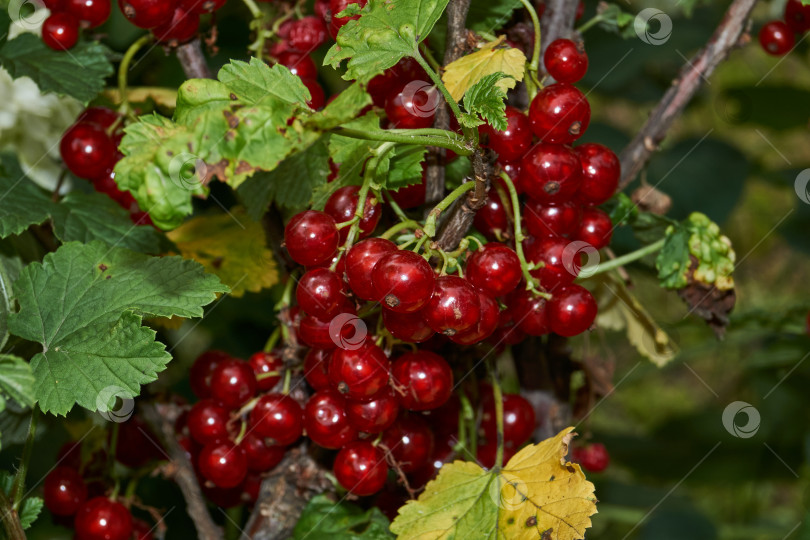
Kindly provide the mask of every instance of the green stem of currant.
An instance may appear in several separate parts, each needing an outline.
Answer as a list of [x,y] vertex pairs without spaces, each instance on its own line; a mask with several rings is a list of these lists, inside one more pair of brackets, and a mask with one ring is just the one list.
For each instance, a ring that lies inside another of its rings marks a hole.
[[465,140],[455,133],[444,130],[436,130],[440,133],[426,135],[411,132],[419,130],[373,130],[367,131],[340,126],[330,130],[335,134],[357,139],[421,145],[426,146],[435,146],[449,149],[462,156],[470,156],[474,151],[468,147]]
[[488,361],[488,369],[491,378],[496,417],[497,439],[497,446],[494,470],[500,470],[503,466],[504,444],[504,430],[503,407],[503,399],[502,390],[497,372],[497,368],[493,361]]
[[441,71],[442,67],[435,57],[430,49],[425,42],[422,42],[419,47],[421,53],[429,65],[437,72]]
[[141,37],[132,44],[127,50],[121,60],[119,65],[118,76],[119,96],[120,104],[120,112],[127,115],[133,114],[132,113],[128,98],[128,74],[132,61],[139,50],[153,41],[153,35],[150,33]]
[[433,70],[424,58],[420,54],[416,54],[414,58],[425,71],[441,93],[456,118],[461,126],[466,140],[477,140],[477,129],[473,128],[465,127],[461,121],[462,113],[457,102],[452,96],[444,84],[437,72]]
[[[288,275],[288,279],[286,283],[281,297],[274,307],[274,312],[278,312],[289,307],[292,303],[293,291],[297,281],[297,271],[293,271]],[[285,324],[280,325],[281,336],[285,342],[289,340],[289,330]]]
[[467,192],[473,190],[476,186],[476,181],[471,181],[463,184],[454,190],[431,210],[425,222],[424,230],[427,235],[432,238],[436,235],[437,220],[441,213],[446,210],[452,205],[454,201]]
[[25,489],[25,481],[31,458],[35,439],[39,415],[39,408],[35,405],[32,409],[31,420],[30,418],[28,433],[25,442],[20,464],[14,480],[11,495],[13,498],[13,509],[18,510],[24,495]]
[[589,272],[588,277],[610,271],[640,259],[648,255],[656,252],[663,248],[666,238],[663,238],[655,242],[639,249],[603,263],[600,263],[593,271]]
[[286,395],[289,394],[291,383],[292,370],[288,368],[285,369],[283,385],[282,389],[282,393]]
[[580,34],[582,34],[603,20],[605,20],[601,14],[597,14],[597,15],[593,17],[584,23],[579,27],[575,30]]
[[6,533],[6,537],[10,540],[26,540],[26,536],[22,528],[18,513],[13,508],[12,503],[4,491],[0,488],[0,518],[2,521],[3,527]]
[[526,82],[530,101],[535,96],[540,85],[538,80],[538,76],[541,48],[541,29],[539,19],[532,3],[527,0],[520,0],[524,7],[528,12],[532,21],[534,32],[534,42],[532,56],[528,66],[528,75]]
[[263,13],[259,7],[254,0],[243,0],[243,2],[248,9],[251,13],[251,14],[254,19],[263,18]]
[[400,222],[394,225],[381,234],[380,237],[385,239],[389,239],[404,230],[410,229],[417,230],[421,228],[420,224],[418,222],[406,218],[406,220]]
[[383,190],[383,195],[388,204],[398,218],[402,221],[410,221],[410,219],[396,202],[391,194],[388,190]]
[[263,352],[268,353],[272,352],[280,338],[281,334],[281,326],[276,327],[269,337],[263,349]]

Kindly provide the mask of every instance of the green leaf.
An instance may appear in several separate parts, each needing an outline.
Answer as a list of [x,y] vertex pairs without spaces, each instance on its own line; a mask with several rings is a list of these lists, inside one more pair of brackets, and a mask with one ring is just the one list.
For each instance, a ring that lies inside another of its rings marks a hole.
[[506,106],[505,100],[506,94],[496,83],[501,80],[511,77],[501,72],[497,72],[484,77],[466,92],[463,99],[463,105],[470,114],[476,114],[498,131],[504,131],[508,127],[505,110]]
[[31,225],[40,224],[47,220],[53,204],[50,198],[26,176],[20,167],[16,157],[10,154],[2,154],[0,158],[0,239],[13,234],[20,234]]
[[35,380],[29,364],[24,360],[16,356],[4,354],[0,354],[0,395],[9,397],[21,405],[31,407],[35,401],[33,388]]
[[466,21],[467,28],[474,31],[481,31],[489,33],[493,33],[510,21],[513,11],[522,7],[520,0],[491,0],[483,2],[471,2]]
[[0,351],[6,344],[9,338],[7,316],[15,310],[15,300],[13,290],[13,283],[17,278],[22,268],[22,264],[19,258],[10,258],[0,255]]
[[256,220],[260,219],[271,203],[275,201],[279,206],[294,211],[303,209],[309,205],[314,192],[321,186],[326,185],[329,172],[329,155],[325,135],[306,149],[291,155],[272,171],[256,173],[238,188],[238,193],[243,201],[249,216]]
[[228,291],[215,276],[206,274],[198,263],[177,257],[151,257],[120,248],[112,248],[99,240],[86,244],[70,242],[45,257],[43,263],[33,263],[24,269],[13,286],[21,309],[9,317],[9,329],[14,335],[43,345],[43,351],[32,358],[31,365],[35,378],[35,395],[42,411],[65,415],[76,404],[95,411],[105,389],[113,388],[130,397],[137,395],[141,385],[153,381],[171,358],[163,344],[154,341],[155,332],[140,325],[143,316],[172,317],[200,317],[203,312],[202,307],[215,299],[215,293]]
[[339,32],[335,44],[327,53],[323,64],[338,68],[343,60],[349,59],[343,79],[367,82],[376,75],[393,66],[404,57],[419,57],[418,44],[428,36],[450,0],[414,0],[394,2],[387,0],[370,0],[362,10],[357,12],[356,5],[346,10],[347,15],[358,13],[362,16],[357,20],[350,20]]
[[302,540],[306,538],[328,538],[332,540],[378,540],[395,538],[388,530],[389,521],[378,508],[374,507],[366,511],[354,504],[346,502],[335,502],[325,495],[321,494],[311,499],[300,516],[293,533],[293,540]]
[[423,164],[427,151],[426,147],[418,145],[399,145],[394,148],[389,170],[384,186],[386,189],[395,190],[412,185],[420,183],[423,178]]
[[359,83],[354,83],[337,95],[337,97],[322,110],[313,115],[305,121],[305,126],[314,128],[325,131],[346,123],[357,117],[362,110],[372,103],[370,96]]
[[12,400],[5,402],[5,408],[0,415],[0,434],[2,434],[2,442],[3,446],[23,443],[27,437],[29,424],[31,415],[29,408],[21,406]]
[[43,92],[52,92],[72,96],[85,103],[91,101],[103,90],[106,78],[113,74],[113,68],[109,58],[111,51],[96,41],[81,41],[68,52],[54,50],[47,47],[39,37],[30,33],[25,33],[6,43],[0,48],[0,63],[15,78],[27,76],[34,80]]
[[18,511],[20,522],[23,529],[26,530],[32,525],[39,515],[44,504],[43,498],[35,497],[27,497],[22,502]]
[[277,64],[272,67],[255,57],[248,63],[238,60],[234,60],[222,67],[217,78],[232,92],[236,95],[240,102],[246,104],[256,104],[270,96],[291,104],[297,104],[303,106],[311,99],[310,93],[299,77],[293,74],[287,67]]
[[597,9],[597,13],[601,16],[598,26],[606,31],[618,34],[624,38],[630,38],[636,36],[634,27],[635,15],[623,11],[619,5],[610,3],[600,3]]
[[77,241],[88,243],[94,240],[101,240],[111,246],[126,248],[143,253],[154,254],[160,253],[163,240],[160,234],[151,226],[138,226],[134,225],[128,212],[108,197],[98,193],[70,192],[53,210],[53,223],[55,235],[63,242]]

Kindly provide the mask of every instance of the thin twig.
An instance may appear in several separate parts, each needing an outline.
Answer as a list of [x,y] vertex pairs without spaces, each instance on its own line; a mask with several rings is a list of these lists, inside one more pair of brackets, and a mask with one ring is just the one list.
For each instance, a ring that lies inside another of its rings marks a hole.
[[199,38],[193,40],[176,48],[176,54],[187,78],[191,79],[195,78],[200,79],[211,79],[213,76],[211,71],[204,56]]

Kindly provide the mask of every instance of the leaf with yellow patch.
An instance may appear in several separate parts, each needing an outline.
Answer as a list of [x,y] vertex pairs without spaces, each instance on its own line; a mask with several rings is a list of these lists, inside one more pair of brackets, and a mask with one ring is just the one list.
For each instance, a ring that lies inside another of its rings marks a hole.
[[272,252],[266,247],[265,233],[260,223],[251,219],[242,207],[236,207],[228,213],[214,216],[202,216],[190,220],[167,235],[177,246],[183,257],[193,259],[205,266],[206,270],[217,275],[226,284],[231,288],[231,294],[236,297],[240,297],[246,292],[257,292],[278,282],[278,274]]
[[514,48],[502,46],[506,36],[502,36],[497,39],[486,44],[477,51],[461,58],[447,65],[442,78],[448,90],[454,99],[459,102],[466,92],[487,75],[500,72],[511,77],[502,79],[495,83],[504,93],[524,78],[526,58],[523,52]]
[[443,466],[436,479],[429,483],[419,498],[405,504],[390,527],[399,540],[431,540],[443,538],[576,540],[584,538],[585,530],[591,526],[590,516],[597,512],[593,484],[587,481],[579,466],[565,461],[574,428],[569,427],[557,435],[538,444],[528,446],[516,454],[502,470],[486,471],[473,462],[457,461]]

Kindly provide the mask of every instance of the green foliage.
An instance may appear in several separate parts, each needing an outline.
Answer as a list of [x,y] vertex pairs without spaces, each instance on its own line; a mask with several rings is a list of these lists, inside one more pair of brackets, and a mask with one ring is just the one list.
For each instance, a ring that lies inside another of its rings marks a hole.
[[305,121],[305,127],[312,128],[319,130],[328,130],[350,121],[357,117],[360,112],[372,103],[370,96],[359,83],[354,83],[344,90],[330,103],[321,111],[315,113]]
[[43,92],[52,92],[72,96],[85,103],[95,98],[104,88],[105,79],[113,74],[113,68],[109,58],[111,51],[96,41],[81,41],[67,53],[49,49],[37,35],[24,33],[12,40],[8,41],[0,47],[0,64],[15,78],[27,76],[34,80]]
[[[23,498],[17,510],[18,517],[23,530],[29,529],[39,515],[44,504],[43,499],[32,496]],[[11,497],[11,492],[13,488],[15,477],[7,472],[0,470],[0,489],[4,492],[7,497]],[[0,527],[0,539],[5,540],[7,536],[4,529]],[[0,508],[0,512],[5,512],[10,511],[10,509]]]
[[34,390],[33,392],[34,378],[30,366],[27,362],[16,356],[5,354],[0,354],[0,410],[5,409],[5,402],[7,398],[12,399],[22,406],[32,406],[34,402]]
[[378,508],[374,507],[364,512],[358,505],[347,502],[335,502],[325,495],[318,495],[309,501],[294,529],[293,540],[302,540],[306,538],[329,538],[333,540],[378,540],[395,538],[388,530],[389,521]]
[[598,25],[603,29],[609,32],[617,33],[624,38],[629,38],[635,36],[634,22],[636,17],[632,14],[624,12],[618,4],[604,3],[598,7],[598,14],[600,18]]
[[393,154],[389,152],[390,162],[390,166],[383,187],[387,189],[396,191],[401,188],[420,183],[422,181],[423,165],[427,152],[427,148],[423,146],[413,145],[398,145],[393,150]]
[[47,220],[53,204],[50,199],[45,193],[26,177],[15,157],[9,154],[2,154],[0,158],[0,239],[13,234],[19,234],[32,225],[40,224]]
[[7,259],[4,257],[0,257],[0,351],[5,346],[8,340],[8,331],[7,322],[8,316],[13,310],[15,305],[12,285],[16,276],[11,273],[12,268],[8,268]]
[[343,79],[356,80],[364,83],[397,63],[406,57],[420,58],[419,43],[427,37],[445,9],[450,0],[416,0],[405,2],[391,2],[387,0],[371,0],[361,11],[355,3],[344,12],[348,15],[361,14],[360,19],[349,21],[339,32],[335,44],[327,53],[323,64],[338,68],[343,60],[349,59]]
[[474,116],[472,122],[466,123],[467,127],[476,127],[485,122],[497,130],[504,131],[507,127],[507,123],[505,111],[505,102],[506,94],[501,87],[495,84],[500,80],[511,77],[501,72],[497,72],[484,77],[464,93],[463,102],[464,107],[469,114],[482,117],[483,121]]
[[148,315],[167,317],[200,317],[203,306],[214,300],[215,293],[227,291],[216,277],[206,274],[198,263],[177,257],[153,258],[95,241],[88,244],[68,243],[46,257],[42,263],[33,263],[24,269],[14,287],[20,307],[19,312],[9,317],[9,329],[12,334],[43,345],[43,352],[35,355],[31,362],[35,380],[35,396],[42,411],[65,415],[76,403],[90,410],[96,410],[103,390],[116,387],[131,397],[139,393],[140,385],[153,381],[171,358],[164,345],[154,340],[156,332],[141,326],[142,317]]

